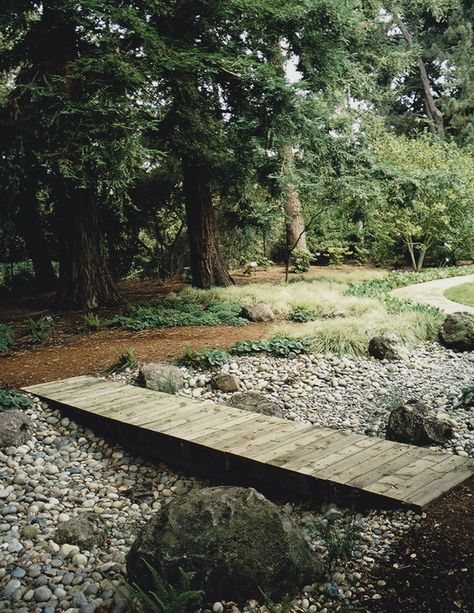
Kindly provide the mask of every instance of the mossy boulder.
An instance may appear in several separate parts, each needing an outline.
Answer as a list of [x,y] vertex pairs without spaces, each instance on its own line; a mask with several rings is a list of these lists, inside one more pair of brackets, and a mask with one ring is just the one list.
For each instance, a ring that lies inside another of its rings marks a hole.
[[193,491],[183,498],[176,499],[158,512],[142,530],[127,556],[127,568],[129,579],[147,590],[153,589],[147,564],[152,565],[169,583],[178,582],[181,569],[195,572],[195,587],[204,590],[208,599],[241,601],[261,596],[260,590],[273,598],[280,598],[287,593],[293,593],[306,584],[313,582],[320,573],[320,564],[301,532],[286,514],[254,489],[235,487],[213,487]]
[[103,544],[107,537],[108,531],[105,522],[99,515],[94,512],[85,512],[60,524],[56,531],[54,539],[58,544],[69,544],[76,545],[82,549],[86,550],[90,550]]
[[439,332],[439,341],[445,346],[452,349],[456,349],[462,351],[474,351],[474,314],[466,312],[458,312],[447,315]]
[[179,368],[173,365],[157,363],[147,363],[142,366],[139,374],[139,378],[145,385],[149,389],[156,391],[168,393],[175,393],[184,386],[183,374]]
[[375,336],[370,340],[368,350],[370,355],[380,360],[401,360],[408,357],[408,351],[402,339],[398,333],[393,331],[388,331],[376,336]]

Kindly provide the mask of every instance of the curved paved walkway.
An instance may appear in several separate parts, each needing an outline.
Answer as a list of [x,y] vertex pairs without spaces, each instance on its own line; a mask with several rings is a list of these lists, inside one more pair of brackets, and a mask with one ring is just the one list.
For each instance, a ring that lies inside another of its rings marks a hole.
[[474,274],[447,278],[416,284],[392,290],[390,294],[395,297],[436,307],[446,313],[465,312],[474,313],[474,307],[460,304],[450,300],[443,294],[446,290],[457,285],[468,283],[474,283]]

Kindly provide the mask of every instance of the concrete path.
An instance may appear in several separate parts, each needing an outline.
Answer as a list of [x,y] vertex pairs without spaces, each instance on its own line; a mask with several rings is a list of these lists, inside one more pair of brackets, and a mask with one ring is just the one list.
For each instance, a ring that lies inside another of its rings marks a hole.
[[416,284],[392,290],[390,294],[395,297],[436,307],[446,313],[465,312],[474,313],[474,307],[460,304],[450,300],[444,296],[444,292],[448,289],[457,285],[468,283],[474,283],[474,274],[453,277]]

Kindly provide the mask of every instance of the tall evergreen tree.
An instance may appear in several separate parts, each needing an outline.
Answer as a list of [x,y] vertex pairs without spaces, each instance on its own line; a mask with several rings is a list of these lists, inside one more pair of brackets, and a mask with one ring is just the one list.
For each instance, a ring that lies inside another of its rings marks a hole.
[[6,100],[6,112],[3,117],[17,136],[2,144],[3,155],[25,170],[23,184],[15,193],[23,202],[34,201],[40,180],[54,195],[57,231],[60,242],[60,273],[57,305],[66,308],[91,308],[118,301],[118,295],[108,268],[100,219],[104,205],[119,206],[121,194],[133,175],[133,167],[138,160],[140,125],[134,94],[143,82],[135,64],[136,56],[130,52],[130,24],[134,15],[127,3],[108,0],[98,3],[94,0],[45,0],[40,3],[30,0],[7,0],[0,6],[0,26],[5,38],[4,49],[0,57],[0,68],[12,75],[13,82]]

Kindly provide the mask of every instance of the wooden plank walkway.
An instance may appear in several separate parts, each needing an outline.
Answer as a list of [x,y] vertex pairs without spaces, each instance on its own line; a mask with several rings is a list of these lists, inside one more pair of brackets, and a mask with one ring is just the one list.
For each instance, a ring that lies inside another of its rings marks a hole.
[[472,475],[467,459],[412,446],[262,415],[227,406],[162,393],[87,376],[83,376],[28,387],[24,390],[38,396],[77,420],[146,456],[171,463],[213,479],[250,485],[266,490],[270,488],[281,494],[294,494],[318,498],[332,498],[344,504],[385,507],[405,504],[417,509],[422,509]]

